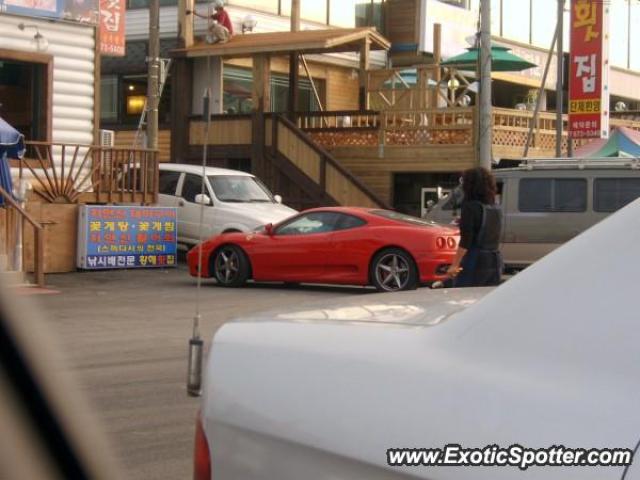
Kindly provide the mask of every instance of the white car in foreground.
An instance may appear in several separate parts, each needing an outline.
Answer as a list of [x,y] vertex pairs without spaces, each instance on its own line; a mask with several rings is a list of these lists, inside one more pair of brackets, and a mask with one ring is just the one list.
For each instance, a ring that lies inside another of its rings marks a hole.
[[159,184],[159,205],[178,208],[178,242],[190,245],[200,244],[200,218],[202,206],[204,204],[204,219],[202,231],[203,240],[225,232],[248,232],[259,226],[271,223],[277,223],[298,212],[282,204],[279,195],[274,196],[258,178],[246,172],[210,167],[205,167],[205,193],[202,195],[202,167],[195,165],[164,163],[160,165]]
[[[196,435],[195,478],[259,480],[356,479],[570,479],[627,480],[640,478],[640,460],[626,467],[638,447],[640,436],[640,316],[638,312],[638,277],[640,269],[640,201],[635,202],[556,250],[497,289],[425,290],[388,295],[363,295],[329,306],[291,307],[283,311],[225,324],[215,335],[207,367],[201,412]],[[476,466],[440,466],[441,457],[431,461],[437,465],[388,465],[389,448],[441,449],[449,446],[450,462],[478,463],[481,456],[507,450],[508,466]],[[611,466],[574,466],[583,461],[618,464]],[[461,453],[460,448],[480,449]],[[536,461],[557,466],[535,465]]]

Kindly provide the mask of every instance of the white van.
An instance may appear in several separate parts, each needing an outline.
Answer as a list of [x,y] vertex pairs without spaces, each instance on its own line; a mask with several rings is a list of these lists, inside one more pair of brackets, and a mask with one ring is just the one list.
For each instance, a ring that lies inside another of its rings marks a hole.
[[159,182],[159,202],[161,206],[178,207],[178,242],[190,246],[199,243],[199,232],[201,205],[204,205],[204,219],[202,233],[203,240],[220,233],[233,232],[246,232],[268,223],[276,223],[297,213],[297,211],[281,204],[281,197],[273,195],[258,178],[245,172],[219,168],[205,167],[205,194],[201,195],[202,181],[202,167],[195,165],[165,163],[160,165]]
[[[530,264],[640,196],[640,162],[635,159],[609,159],[571,159],[530,160],[516,168],[494,170],[499,192],[497,201],[503,206],[503,227],[501,247],[506,267],[520,268]],[[458,189],[440,200],[426,215],[427,219],[440,223],[451,223],[458,215],[462,195]]]

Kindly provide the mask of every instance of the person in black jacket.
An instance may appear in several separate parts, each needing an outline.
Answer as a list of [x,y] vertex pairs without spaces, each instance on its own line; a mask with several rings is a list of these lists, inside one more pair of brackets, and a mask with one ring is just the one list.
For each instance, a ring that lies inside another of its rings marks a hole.
[[500,208],[495,204],[496,190],[495,178],[487,169],[480,167],[464,171],[462,178],[462,187],[464,194],[464,198],[461,209],[460,226],[461,239],[454,260],[447,273],[454,278],[454,287],[487,286],[498,285],[501,279],[502,267],[502,258],[499,250],[499,246],[502,227],[502,214]]

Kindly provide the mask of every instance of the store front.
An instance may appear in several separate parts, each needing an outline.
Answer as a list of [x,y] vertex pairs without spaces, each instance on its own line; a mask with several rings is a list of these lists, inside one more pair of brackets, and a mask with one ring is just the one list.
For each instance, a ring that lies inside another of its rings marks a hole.
[[4,56],[0,53],[0,116],[12,125],[29,139],[41,141],[47,141],[49,133],[49,110],[41,106],[48,104],[48,93],[50,89],[49,66],[48,59],[43,57],[38,59],[26,54],[20,54],[5,52]]

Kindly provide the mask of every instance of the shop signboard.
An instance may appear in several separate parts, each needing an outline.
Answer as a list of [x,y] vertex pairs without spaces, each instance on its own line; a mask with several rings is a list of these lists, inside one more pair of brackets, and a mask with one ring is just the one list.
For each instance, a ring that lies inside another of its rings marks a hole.
[[109,56],[125,56],[125,17],[126,5],[125,0],[100,0],[100,51],[102,55]]
[[99,10],[98,0],[0,0],[0,13],[6,13],[28,17],[42,17],[56,19],[60,19],[97,25]]
[[571,0],[571,14],[569,84],[569,135],[574,139],[589,138],[607,138],[609,130],[609,99],[608,76],[609,71],[608,48],[608,26],[609,4],[600,0]]
[[128,268],[173,267],[177,266],[177,209],[170,207],[114,206],[81,206],[79,210],[77,268],[90,270]]

